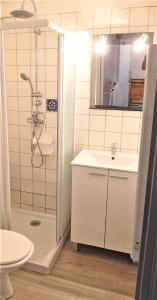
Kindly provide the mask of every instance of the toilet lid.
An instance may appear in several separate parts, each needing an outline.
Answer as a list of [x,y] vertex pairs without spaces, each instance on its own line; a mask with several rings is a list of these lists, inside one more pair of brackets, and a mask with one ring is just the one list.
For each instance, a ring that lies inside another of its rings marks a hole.
[[29,253],[32,247],[32,242],[24,236],[16,232],[12,231],[4,230],[0,230],[0,265],[9,264],[15,263],[25,258]]

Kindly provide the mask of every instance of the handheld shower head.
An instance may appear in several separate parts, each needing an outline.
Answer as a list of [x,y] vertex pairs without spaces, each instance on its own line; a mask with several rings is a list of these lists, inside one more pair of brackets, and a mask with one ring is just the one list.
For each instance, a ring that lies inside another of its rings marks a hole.
[[29,76],[25,73],[21,73],[20,75],[23,80],[29,80]]
[[24,81],[28,81],[31,89],[32,95],[34,93],[33,86],[31,80],[27,74],[25,73],[21,73],[20,76]]
[[[21,9],[12,11],[10,13],[13,17],[18,18],[30,18],[35,15],[33,14],[33,13],[26,10],[24,10],[24,8],[25,0],[23,0],[22,4]],[[34,13],[36,14],[37,10],[34,0],[30,0],[32,3],[34,9]]]

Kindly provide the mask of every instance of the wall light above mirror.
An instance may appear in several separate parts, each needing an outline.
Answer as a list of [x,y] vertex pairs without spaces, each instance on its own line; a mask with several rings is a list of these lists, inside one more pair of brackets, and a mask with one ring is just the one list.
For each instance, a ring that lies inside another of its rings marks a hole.
[[147,54],[149,45],[153,43],[153,33],[144,33],[111,34],[93,35],[92,62],[91,91],[91,99],[90,108],[114,109],[137,110],[142,110],[144,94],[144,87],[147,62]]

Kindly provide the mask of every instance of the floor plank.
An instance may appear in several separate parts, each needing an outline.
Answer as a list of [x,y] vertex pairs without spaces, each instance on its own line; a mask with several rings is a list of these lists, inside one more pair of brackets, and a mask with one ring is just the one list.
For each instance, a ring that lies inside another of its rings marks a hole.
[[11,298],[14,300],[24,300],[28,299],[37,300],[90,300],[133,300],[134,296],[136,281],[137,267],[133,265],[127,255],[87,246],[81,246],[78,253],[73,252],[71,242],[67,241],[60,256],[57,261],[50,275],[43,275],[38,273],[27,271],[23,269],[15,272],[11,275],[11,279],[14,286],[15,292],[14,296]]

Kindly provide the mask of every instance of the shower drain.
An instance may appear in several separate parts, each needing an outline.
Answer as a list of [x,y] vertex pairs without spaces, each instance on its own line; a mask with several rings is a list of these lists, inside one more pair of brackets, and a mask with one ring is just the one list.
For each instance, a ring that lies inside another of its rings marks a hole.
[[30,223],[31,226],[38,226],[42,223],[38,220],[32,220]]

